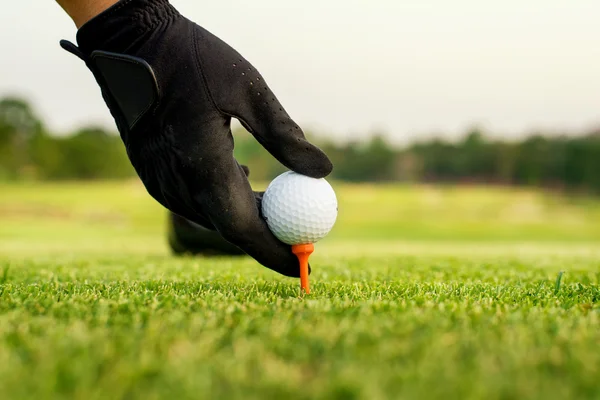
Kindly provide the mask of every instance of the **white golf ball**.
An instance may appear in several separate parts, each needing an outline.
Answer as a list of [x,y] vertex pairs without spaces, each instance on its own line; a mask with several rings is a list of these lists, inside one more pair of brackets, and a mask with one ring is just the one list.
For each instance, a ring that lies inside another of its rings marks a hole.
[[306,244],[313,244],[325,237],[331,230],[336,220],[338,211],[337,199],[334,191],[330,184],[324,179],[316,179],[290,171],[278,176],[271,182],[263,196],[262,205],[262,212],[270,229],[277,238],[288,245]]

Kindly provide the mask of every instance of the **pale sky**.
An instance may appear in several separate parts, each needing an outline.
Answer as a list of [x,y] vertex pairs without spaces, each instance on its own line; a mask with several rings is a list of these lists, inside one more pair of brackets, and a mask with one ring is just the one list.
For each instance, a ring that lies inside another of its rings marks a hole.
[[[405,140],[431,133],[455,135],[476,124],[497,133],[512,136],[538,129],[579,131],[600,125],[600,0],[515,0],[493,1],[459,0],[305,0],[301,1],[263,0],[172,0],[172,4],[184,14],[230,44],[258,68],[294,119],[304,128],[326,132],[339,137],[355,137],[373,130],[384,130],[396,140]],[[75,26],[53,0],[4,0],[0,16],[0,96],[17,92],[30,98],[52,130],[65,131],[86,124],[114,125],[91,74],[80,61],[59,47],[59,39],[75,40]]]

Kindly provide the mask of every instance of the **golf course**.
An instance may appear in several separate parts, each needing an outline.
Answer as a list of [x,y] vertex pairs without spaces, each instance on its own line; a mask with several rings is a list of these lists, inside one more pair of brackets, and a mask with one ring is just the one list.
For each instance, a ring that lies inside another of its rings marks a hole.
[[0,391],[2,399],[219,399],[526,399],[599,399],[600,391],[600,198],[574,197],[531,189],[473,186],[350,185],[332,182],[339,200],[339,217],[331,234],[317,245],[312,258],[311,295],[301,296],[299,281],[278,275],[246,257],[175,257],[170,254],[166,238],[166,213],[136,180],[122,182],[51,183],[0,183]]

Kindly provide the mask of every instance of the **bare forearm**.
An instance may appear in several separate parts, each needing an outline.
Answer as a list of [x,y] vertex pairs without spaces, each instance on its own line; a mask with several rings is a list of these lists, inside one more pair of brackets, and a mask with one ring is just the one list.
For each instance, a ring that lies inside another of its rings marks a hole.
[[91,19],[119,1],[120,0],[57,0],[60,6],[64,9],[74,22],[77,28],[79,28]]

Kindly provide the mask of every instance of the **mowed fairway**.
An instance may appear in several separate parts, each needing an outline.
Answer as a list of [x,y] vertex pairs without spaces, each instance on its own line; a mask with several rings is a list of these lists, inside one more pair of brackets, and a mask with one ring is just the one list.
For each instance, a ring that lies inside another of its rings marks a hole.
[[38,398],[113,399],[269,399],[384,399],[388,398],[533,399],[600,399],[600,201],[588,198],[569,199],[527,190],[476,188],[335,185],[340,201],[340,219],[330,237],[318,245],[313,257],[312,296],[299,297],[299,282],[268,271],[247,258],[175,258],[168,253],[165,238],[165,212],[135,183],[0,185],[0,399]]

